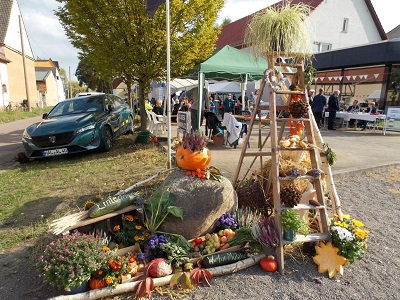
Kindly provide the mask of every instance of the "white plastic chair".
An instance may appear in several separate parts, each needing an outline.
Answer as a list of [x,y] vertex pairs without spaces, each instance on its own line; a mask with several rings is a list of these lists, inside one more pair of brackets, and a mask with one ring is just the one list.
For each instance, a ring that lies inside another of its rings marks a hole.
[[150,132],[154,131],[153,130],[154,125],[153,118],[150,111],[146,109],[145,109],[147,117],[147,124],[146,129]]
[[161,132],[161,135],[163,135],[165,130],[166,122],[165,117],[161,115],[158,115],[153,112],[150,112],[150,116],[152,117],[153,125],[153,131],[152,129],[153,135],[157,136],[158,133]]

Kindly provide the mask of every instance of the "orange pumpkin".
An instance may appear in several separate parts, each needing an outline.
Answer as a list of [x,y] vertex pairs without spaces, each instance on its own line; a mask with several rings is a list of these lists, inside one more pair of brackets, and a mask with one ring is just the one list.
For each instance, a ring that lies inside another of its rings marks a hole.
[[181,146],[177,149],[176,154],[176,160],[179,167],[185,170],[195,171],[198,169],[205,169],[209,164],[211,160],[210,152],[209,152],[208,148],[204,147],[202,151],[197,151],[197,150],[192,152],[191,150],[183,148],[183,146]]
[[108,286],[105,280],[106,279],[91,278],[89,284],[91,290],[98,289]]

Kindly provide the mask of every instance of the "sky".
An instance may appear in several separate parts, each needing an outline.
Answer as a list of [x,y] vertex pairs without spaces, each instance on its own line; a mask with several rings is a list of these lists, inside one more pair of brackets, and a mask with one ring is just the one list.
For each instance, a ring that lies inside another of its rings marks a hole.
[[[36,59],[43,59],[45,60],[50,58],[54,61],[58,61],[60,67],[66,70],[67,76],[71,75],[71,80],[76,80],[75,73],[78,63],[78,51],[71,45],[66,36],[63,28],[54,14],[54,12],[60,4],[55,0],[17,0],[19,4],[23,19],[29,38],[32,50]],[[274,3],[279,2],[276,0],[226,0],[226,4],[221,11],[217,22],[222,23],[223,18],[228,18],[234,21],[253,13]],[[400,24],[398,17],[398,13],[400,10],[400,0],[371,0],[386,33]]]

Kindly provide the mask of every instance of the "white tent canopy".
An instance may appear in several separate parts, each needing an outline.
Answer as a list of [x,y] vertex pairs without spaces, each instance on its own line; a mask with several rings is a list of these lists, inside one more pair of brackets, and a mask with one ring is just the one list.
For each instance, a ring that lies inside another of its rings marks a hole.
[[197,86],[198,86],[198,80],[176,78],[172,82],[171,80],[170,85],[171,89],[176,90],[174,91],[185,90],[189,90]]
[[209,84],[208,87],[208,92],[211,93],[241,93],[241,90],[240,83],[236,82],[219,82],[217,83]]
[[381,90],[375,90],[365,99],[369,100],[374,99],[378,99],[378,101],[381,97]]

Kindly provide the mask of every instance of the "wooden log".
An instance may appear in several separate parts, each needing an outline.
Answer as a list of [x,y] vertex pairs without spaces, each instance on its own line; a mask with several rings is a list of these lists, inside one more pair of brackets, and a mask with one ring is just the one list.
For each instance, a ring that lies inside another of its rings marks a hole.
[[[62,295],[47,299],[50,300],[89,300],[98,299],[110,296],[113,296],[130,292],[132,292],[134,288],[139,282],[135,281],[133,282],[128,282],[117,285],[115,288],[109,287],[104,288],[90,291],[83,293],[72,295]],[[232,264],[208,269],[213,276],[219,276],[234,273],[247,268],[255,265],[259,263],[262,258],[265,257],[265,254],[259,254]],[[170,281],[173,275],[163,277],[159,278],[153,278],[154,284],[156,286],[162,286],[170,283]]]

